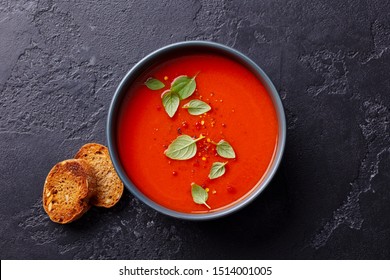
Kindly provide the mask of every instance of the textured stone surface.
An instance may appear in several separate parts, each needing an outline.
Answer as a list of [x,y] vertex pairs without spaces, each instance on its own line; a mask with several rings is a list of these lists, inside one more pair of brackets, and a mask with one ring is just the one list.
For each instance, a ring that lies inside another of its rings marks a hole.
[[[0,0],[0,258],[109,259],[116,258],[171,259],[192,258],[209,259],[273,259],[286,258],[299,259],[390,258],[390,123],[390,23],[389,19],[390,5],[388,1],[210,1],[98,1]],[[105,124],[109,102],[122,76],[142,57],[161,46],[178,41],[200,39],[216,41],[233,47],[248,55],[267,72],[279,91],[286,111],[288,124],[288,139],[283,163],[271,185],[254,203],[236,214],[216,221],[197,223],[176,220],[159,214],[145,206],[127,192],[117,206],[109,210],[94,208],[79,221],[64,226],[51,223],[40,205],[44,179],[53,164],[73,155],[82,144],[92,141],[105,143]]]

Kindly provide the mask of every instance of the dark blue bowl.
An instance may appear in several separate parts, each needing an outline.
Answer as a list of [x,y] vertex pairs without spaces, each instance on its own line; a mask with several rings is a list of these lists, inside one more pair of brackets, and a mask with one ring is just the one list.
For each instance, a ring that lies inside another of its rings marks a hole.
[[[133,195],[152,208],[164,214],[174,217],[189,220],[205,220],[217,218],[227,215],[244,207],[256,198],[266,187],[270,182],[276,172],[281,161],[284,150],[286,138],[286,123],[284,110],[278,93],[273,84],[264,71],[245,55],[229,47],[216,43],[205,41],[190,41],[186,42],[181,42],[166,46],[155,51],[144,58],[133,67],[124,77],[117,88],[112,100],[108,114],[107,133],[108,146],[112,162],[119,176],[127,188]],[[158,62],[165,61],[171,57],[176,57],[184,54],[202,52],[214,53],[228,57],[240,63],[252,72],[263,84],[270,95],[276,110],[279,126],[277,147],[273,161],[262,180],[256,185],[251,193],[243,199],[229,207],[213,212],[201,214],[192,214],[175,211],[158,204],[144,195],[130,179],[126,173],[119,158],[117,146],[117,120],[123,99],[128,92],[129,88],[139,75],[151,66]]]

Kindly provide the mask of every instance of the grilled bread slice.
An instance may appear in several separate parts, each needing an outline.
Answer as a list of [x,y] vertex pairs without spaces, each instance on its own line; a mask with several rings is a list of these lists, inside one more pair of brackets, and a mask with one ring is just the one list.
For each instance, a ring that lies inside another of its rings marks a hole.
[[48,175],[45,182],[43,192],[43,205],[44,209],[52,221],[57,223],[64,224],[69,223],[79,218],[90,208],[89,201],[94,194],[96,182],[92,169],[87,162],[81,159],[69,159],[56,164],[51,170]]
[[91,205],[109,208],[115,205],[121,197],[123,193],[124,186],[122,182],[119,178],[115,170],[111,161],[107,147],[94,143],[88,143],[81,147],[75,156],[76,159],[82,159],[88,162],[91,167],[96,178],[96,191],[94,196],[91,200]]

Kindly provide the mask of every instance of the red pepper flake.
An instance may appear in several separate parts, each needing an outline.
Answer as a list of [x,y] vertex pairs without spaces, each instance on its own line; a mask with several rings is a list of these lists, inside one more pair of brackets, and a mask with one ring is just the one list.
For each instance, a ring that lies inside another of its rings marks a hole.
[[182,133],[180,126],[178,129],[177,127],[177,131],[180,136]]
[[220,124],[222,125],[222,127],[226,128],[226,124],[224,123]]
[[160,106],[158,106],[156,107],[157,111],[159,111],[163,108]]
[[177,176],[177,172],[175,171],[173,171],[172,174],[173,176]]
[[230,186],[228,186],[227,189],[228,192],[232,194],[235,194],[236,193],[236,189],[234,187]]
[[201,129],[201,123],[200,122],[196,122],[195,125],[196,129],[199,130]]
[[204,181],[200,183],[202,184],[199,184],[200,186],[204,188],[208,186],[211,182],[208,178],[207,176],[207,179],[203,180]]
[[185,120],[183,123],[182,121],[182,127],[184,128],[188,128],[188,124]]

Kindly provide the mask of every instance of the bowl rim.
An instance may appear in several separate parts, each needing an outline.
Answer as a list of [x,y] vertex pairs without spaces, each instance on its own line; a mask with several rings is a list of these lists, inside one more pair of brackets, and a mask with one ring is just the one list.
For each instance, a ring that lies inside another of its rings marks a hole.
[[[127,189],[137,198],[150,207],[159,212],[172,217],[187,220],[209,220],[219,218],[230,214],[243,208],[256,199],[261,192],[267,187],[274,176],[281,162],[285,148],[286,138],[286,121],[284,109],[278,92],[270,79],[262,69],[257,64],[244,54],[232,48],[225,45],[209,41],[184,41],[167,45],[152,52],[143,58],[130,69],[123,78],[116,89],[109,108],[107,119],[106,134],[109,152],[111,160],[116,171]],[[271,98],[275,107],[278,123],[278,143],[275,151],[273,160],[271,164],[263,177],[252,190],[248,195],[229,206],[218,211],[201,214],[179,212],[165,207],[155,202],[142,193],[130,179],[121,165],[119,156],[116,147],[116,120],[122,98],[127,93],[129,80],[139,72],[151,65],[151,63],[162,55],[184,48],[207,48],[223,55],[228,55],[250,70],[263,84]]]

